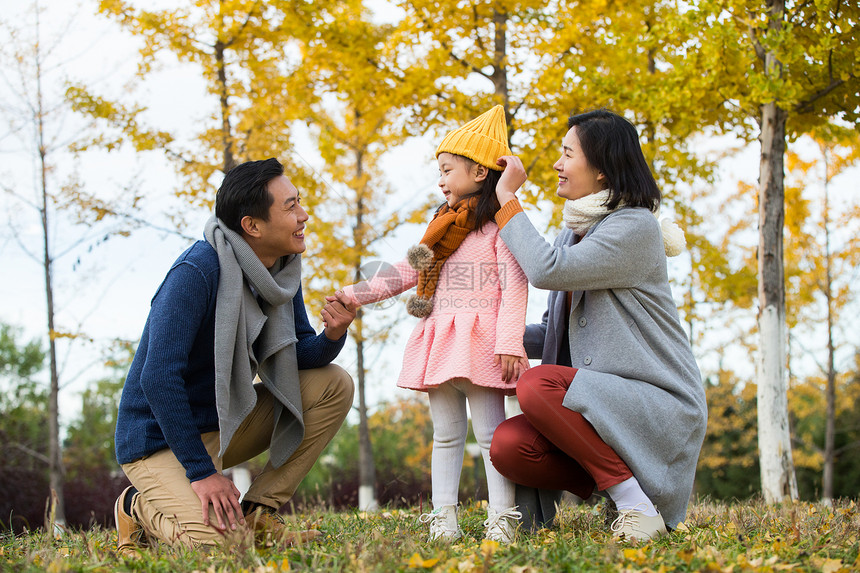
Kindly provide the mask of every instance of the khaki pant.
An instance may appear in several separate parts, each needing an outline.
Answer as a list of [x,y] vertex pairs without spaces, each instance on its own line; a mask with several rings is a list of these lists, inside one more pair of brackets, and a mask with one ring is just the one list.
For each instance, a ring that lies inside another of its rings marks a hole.
[[[253,482],[243,499],[278,508],[291,498],[299,484],[311,469],[325,447],[337,432],[351,407],[354,389],[352,379],[346,371],[334,364],[322,368],[299,371],[305,431],[304,439],[290,458],[277,470],[267,463],[263,471]],[[123,471],[140,494],[135,496],[132,505],[132,516],[141,523],[148,535],[171,545],[214,544],[223,540],[225,536],[212,526],[203,524],[200,501],[185,474],[185,470],[171,450],[165,449],[122,466]],[[257,400],[255,407],[237,430],[223,457],[219,458],[219,431],[204,433],[201,438],[218,472],[253,458],[269,448],[272,433],[274,397],[260,384],[256,384]],[[210,505],[210,523],[218,522]]]

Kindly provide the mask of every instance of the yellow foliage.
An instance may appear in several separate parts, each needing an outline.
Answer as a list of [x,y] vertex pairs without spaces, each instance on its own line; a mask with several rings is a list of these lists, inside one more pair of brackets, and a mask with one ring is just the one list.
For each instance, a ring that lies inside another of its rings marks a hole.
[[438,557],[427,559],[426,560],[417,552],[412,555],[407,563],[407,567],[411,569],[429,569],[434,567],[439,561]]
[[499,542],[494,540],[486,539],[482,539],[480,547],[480,551],[482,555],[485,560],[489,560],[496,551],[500,546]]
[[751,467],[755,464],[756,446],[756,417],[755,404],[756,388],[754,384],[742,384],[728,371],[719,372],[719,382],[706,388],[709,414],[705,442],[699,458],[699,467],[704,468],[718,469],[730,464],[743,467]]

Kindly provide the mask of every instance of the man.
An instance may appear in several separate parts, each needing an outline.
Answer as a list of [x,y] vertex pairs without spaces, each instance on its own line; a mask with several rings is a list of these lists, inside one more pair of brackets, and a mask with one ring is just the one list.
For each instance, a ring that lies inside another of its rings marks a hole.
[[[156,294],[120,400],[116,432],[116,456],[132,485],[118,497],[115,508],[119,553],[133,555],[137,547],[154,538],[171,545],[210,545],[240,537],[245,530],[287,542],[306,539],[320,532],[286,534],[278,510],[290,497],[342,423],[353,401],[353,381],[343,369],[330,363],[340,351],[356,311],[346,298],[329,297],[321,314],[326,328],[318,336],[309,323],[301,291],[301,254],[305,249],[305,222],[309,219],[298,194],[277,159],[245,162],[228,172],[216,196],[215,215],[206,223],[204,237],[177,258]],[[269,461],[239,504],[240,492],[221,472],[269,450]]]

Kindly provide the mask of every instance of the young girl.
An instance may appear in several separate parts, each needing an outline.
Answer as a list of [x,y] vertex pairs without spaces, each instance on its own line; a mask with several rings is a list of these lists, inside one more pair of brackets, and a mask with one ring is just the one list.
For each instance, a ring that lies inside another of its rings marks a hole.
[[467,433],[466,399],[469,404],[475,436],[483,454],[489,497],[485,537],[504,543],[512,542],[519,514],[514,506],[514,485],[499,474],[489,461],[489,446],[496,427],[505,419],[504,396],[514,394],[517,377],[528,368],[523,339],[528,284],[521,269],[499,237],[493,217],[499,208],[494,189],[502,171],[496,159],[510,153],[503,107],[499,105],[444,137],[436,152],[440,173],[439,186],[447,201],[437,210],[420,243],[409,251],[407,259],[369,280],[343,289],[356,304],[376,303],[417,285],[417,293],[408,299],[407,312],[421,318],[408,341],[397,386],[427,392],[434,429],[432,461],[432,513],[421,515],[421,522],[429,522],[431,539],[453,540],[463,536],[457,521],[458,490]]
[[700,373],[680,322],[668,279],[666,257],[679,254],[685,245],[682,232],[676,226],[658,223],[655,214],[662,197],[641,150],[636,128],[622,117],[603,109],[570,117],[560,156],[554,167],[558,174],[557,196],[567,200],[562,214],[566,227],[553,245],[545,241],[522,211],[514,193],[525,180],[525,170],[516,156],[501,159],[506,168],[496,190],[502,208],[496,217],[502,237],[534,286],[551,291],[543,324],[528,328],[527,347],[539,351],[544,363],[526,372],[516,389],[523,414],[501,423],[492,440],[492,460],[501,473],[523,486],[570,491],[586,499],[595,490],[605,491],[616,505],[619,513],[611,528],[615,538],[627,541],[655,539],[683,520],[692,489],[697,460],[706,429],[707,409]]

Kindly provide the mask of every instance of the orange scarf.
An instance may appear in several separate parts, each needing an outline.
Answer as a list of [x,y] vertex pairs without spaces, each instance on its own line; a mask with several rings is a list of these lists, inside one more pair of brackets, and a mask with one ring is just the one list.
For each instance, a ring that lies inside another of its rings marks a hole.
[[435,292],[442,267],[451,254],[458,248],[469,233],[475,229],[476,221],[475,209],[479,198],[475,196],[461,200],[452,208],[446,204],[439,209],[427,229],[418,246],[411,249],[409,255],[411,265],[419,271],[419,278],[417,286],[417,294],[412,296],[407,303],[407,311],[415,317],[428,317],[432,310],[432,298]]

